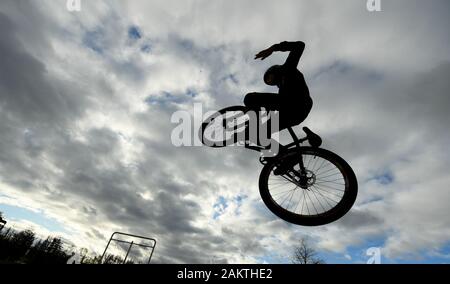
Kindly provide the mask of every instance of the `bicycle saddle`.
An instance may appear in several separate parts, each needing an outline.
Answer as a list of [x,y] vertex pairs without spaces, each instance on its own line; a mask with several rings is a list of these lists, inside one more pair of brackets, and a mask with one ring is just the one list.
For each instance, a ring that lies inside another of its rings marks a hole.
[[321,137],[313,132],[307,127],[303,127],[303,131],[306,133],[308,140],[309,144],[313,147],[317,147],[317,148],[321,146],[322,145],[322,141]]

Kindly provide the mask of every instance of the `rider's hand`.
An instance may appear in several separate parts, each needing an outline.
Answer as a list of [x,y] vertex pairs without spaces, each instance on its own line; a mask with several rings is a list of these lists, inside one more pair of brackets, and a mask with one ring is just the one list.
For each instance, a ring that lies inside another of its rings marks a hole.
[[272,47],[267,49],[266,49],[262,51],[255,55],[255,60],[258,59],[264,60],[266,58],[270,56],[273,52],[273,48]]

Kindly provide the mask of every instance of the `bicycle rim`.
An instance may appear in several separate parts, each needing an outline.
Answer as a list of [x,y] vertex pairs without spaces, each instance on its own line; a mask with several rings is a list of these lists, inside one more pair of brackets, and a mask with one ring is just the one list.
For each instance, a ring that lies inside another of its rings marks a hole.
[[[301,147],[302,157],[298,151],[291,151],[264,167],[260,177],[260,192],[263,200],[269,209],[279,217],[289,222],[301,225],[313,226],[326,224],[334,221],[345,215],[352,206],[356,198],[357,192],[357,182],[353,170],[344,160],[334,153],[320,148]],[[292,164],[287,173],[282,175],[274,175],[281,161]],[[300,182],[299,176],[301,171],[298,163],[301,156],[303,160],[307,175],[306,181]]]
[[204,145],[215,148],[228,146],[245,141],[245,123],[250,118],[246,114],[247,108],[243,106],[234,106],[219,111],[207,118],[203,123],[199,133],[200,139]]

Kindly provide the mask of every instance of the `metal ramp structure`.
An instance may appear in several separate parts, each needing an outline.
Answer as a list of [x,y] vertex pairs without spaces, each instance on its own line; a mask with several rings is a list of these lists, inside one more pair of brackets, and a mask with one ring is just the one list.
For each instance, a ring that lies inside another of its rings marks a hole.
[[149,255],[146,264],[150,264],[153,253],[156,246],[156,240],[152,238],[135,235],[124,233],[118,232],[114,232],[111,236],[105,249],[99,261],[99,264],[108,263],[107,259],[107,252],[110,247],[111,243],[116,243],[120,245],[126,245],[125,247],[121,246],[127,253],[123,259],[123,262],[121,258],[122,264],[131,263],[135,263],[128,260],[131,252],[134,247],[149,250]]

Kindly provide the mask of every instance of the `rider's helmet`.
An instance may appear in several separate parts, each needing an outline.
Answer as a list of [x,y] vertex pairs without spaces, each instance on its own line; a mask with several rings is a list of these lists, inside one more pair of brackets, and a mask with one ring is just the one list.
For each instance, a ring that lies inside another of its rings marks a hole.
[[274,65],[267,70],[264,75],[264,82],[268,85],[272,86],[279,85],[279,83],[281,79],[281,72],[282,66],[280,65]]

